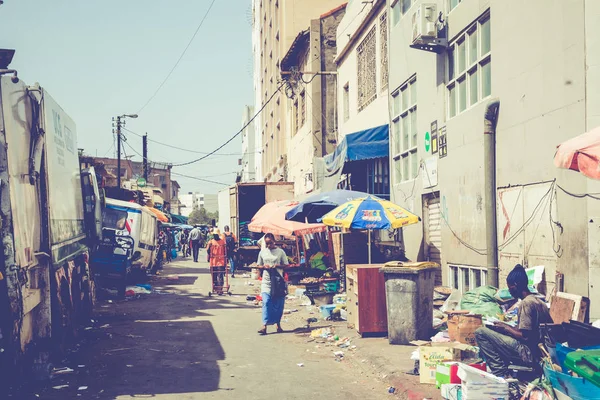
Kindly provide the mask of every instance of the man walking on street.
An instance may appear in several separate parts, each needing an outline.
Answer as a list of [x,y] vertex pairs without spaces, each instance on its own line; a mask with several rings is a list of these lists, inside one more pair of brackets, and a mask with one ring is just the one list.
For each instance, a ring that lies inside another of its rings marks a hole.
[[191,231],[189,236],[192,247],[193,256],[194,262],[198,263],[199,249],[200,251],[201,234],[200,230],[198,227],[194,227]]
[[224,239],[226,243],[227,256],[229,263],[232,278],[235,278],[235,254],[237,241],[236,237],[230,230],[229,226],[224,226]]
[[217,293],[222,294],[223,292],[224,278],[227,261],[227,248],[225,240],[222,237],[219,229],[215,228],[213,231],[212,239],[207,243],[207,250],[210,269],[213,281],[213,288]]

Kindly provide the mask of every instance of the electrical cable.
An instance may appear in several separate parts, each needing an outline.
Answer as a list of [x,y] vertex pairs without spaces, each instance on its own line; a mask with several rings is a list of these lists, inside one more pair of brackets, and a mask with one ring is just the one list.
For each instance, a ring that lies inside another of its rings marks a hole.
[[[197,154],[201,154],[205,155],[210,153],[204,152],[179,147],[162,142],[149,138],[146,140],[160,145],[178,150],[184,151]],[[242,153],[217,153],[214,155],[223,156],[239,156],[244,154]],[[127,128],[121,128],[124,130],[132,134],[141,138],[144,136],[131,130]],[[247,154],[261,154],[260,150],[255,152],[245,153]]]
[[550,194],[554,187],[554,182],[548,190],[540,200],[529,217],[516,232],[507,239],[500,245],[498,245],[498,251],[502,250],[516,239],[525,229],[533,220],[538,211],[539,208],[542,204],[548,195]]
[[[451,227],[443,210],[440,203],[440,214],[446,225],[455,238],[464,246],[467,248],[480,255],[487,255],[487,249],[479,249],[471,245],[458,236],[455,231]],[[433,191],[432,187],[433,187],[430,177],[429,173],[426,167],[424,166],[425,171],[430,185],[430,190],[433,195],[441,202],[441,200],[437,194],[437,192]]]
[[231,142],[244,131],[265,108],[270,103],[280,90],[287,82],[282,82],[284,83],[280,84],[270,97],[257,112],[240,130],[224,143],[211,152],[197,159],[182,163],[173,163],[172,166],[183,166],[192,164],[205,159],[216,153]]
[[217,0],[212,0],[212,1],[200,22],[194,33],[175,64],[165,78],[158,87],[154,93],[146,102],[137,112],[136,114],[140,114],[145,108],[156,96],[161,89],[170,77],[181,61],[204,23],[216,1]]
[[600,193],[590,193],[576,194],[568,191],[559,185],[555,185],[562,191],[566,194],[572,197],[579,198],[583,198],[588,197],[596,200],[600,200],[600,197],[597,197],[597,195],[600,195]]
[[200,181],[209,183],[221,185],[226,186],[230,186],[230,184],[226,183],[209,180],[197,177],[187,175],[174,172],[171,172],[172,175],[180,176],[183,177]]

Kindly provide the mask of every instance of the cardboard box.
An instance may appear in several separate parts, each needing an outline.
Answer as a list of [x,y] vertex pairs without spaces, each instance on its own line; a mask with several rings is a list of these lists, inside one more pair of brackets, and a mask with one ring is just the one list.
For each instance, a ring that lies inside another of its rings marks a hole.
[[409,343],[419,346],[420,383],[431,384],[436,384],[436,379],[437,365],[445,361],[462,361],[462,352],[469,349],[468,345],[456,342],[446,343],[435,343],[424,341],[413,341]]
[[550,314],[555,324],[559,324],[571,320],[582,322],[588,322],[586,319],[590,301],[588,298],[563,292],[559,292],[550,298]]
[[474,346],[476,347],[475,332],[479,327],[483,326],[482,315],[476,314],[471,314],[467,311],[448,311],[448,333],[451,341],[456,341]]
[[503,379],[464,364],[459,364],[458,376],[462,381],[462,400],[509,400],[509,394],[508,383]]
[[441,387],[441,395],[443,399],[448,400],[461,400],[462,398],[462,389],[461,384],[442,384]]
[[[458,369],[460,363],[456,362],[443,362],[445,363],[438,364],[436,368],[436,386],[439,390],[443,384],[460,384],[461,380],[458,376]],[[480,363],[468,364],[470,366],[474,368],[478,369],[482,371],[486,371],[486,365],[485,361]]]

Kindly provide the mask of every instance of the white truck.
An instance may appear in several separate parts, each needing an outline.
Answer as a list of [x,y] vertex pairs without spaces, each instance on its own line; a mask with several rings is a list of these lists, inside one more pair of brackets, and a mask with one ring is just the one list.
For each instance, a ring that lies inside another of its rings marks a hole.
[[[258,210],[267,203],[275,201],[290,200],[294,198],[294,182],[252,182],[250,183],[237,183],[229,188],[229,225],[232,232],[236,235],[239,245],[237,255],[237,266],[242,267],[247,266],[256,261],[260,249],[256,241],[264,235],[251,232],[248,229],[248,225]],[[222,219],[220,223],[226,224]]]
[[88,263],[89,249],[99,239],[93,236],[101,228],[85,226],[85,221],[98,223],[98,209],[100,202],[95,175],[88,172],[83,180],[80,168],[75,123],[39,84],[28,86],[18,78],[16,70],[8,70],[6,60],[12,58],[12,50],[0,50],[0,236],[2,247],[0,258],[0,364],[0,385],[5,388],[1,380],[11,378],[11,374],[23,374],[33,363],[37,372],[46,374],[50,368],[49,356],[54,350],[68,347],[76,334],[78,323],[89,317],[94,303],[94,287]]

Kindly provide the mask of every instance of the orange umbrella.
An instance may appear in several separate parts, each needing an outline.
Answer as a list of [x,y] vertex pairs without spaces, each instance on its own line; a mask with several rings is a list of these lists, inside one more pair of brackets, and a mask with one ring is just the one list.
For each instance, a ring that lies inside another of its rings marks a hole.
[[289,237],[295,235],[303,235],[327,231],[327,227],[324,224],[318,223],[311,224],[293,221],[289,221],[285,219],[285,214],[298,204],[298,202],[288,201],[279,201],[265,204],[255,215],[252,219],[252,222],[248,225],[248,229],[253,232],[271,233],[275,235],[285,236]]
[[557,167],[578,171],[590,178],[596,179],[600,179],[600,127],[597,127],[588,132],[568,140],[558,146],[554,159],[554,162]]
[[159,210],[155,208],[151,207],[147,207],[150,211],[156,215],[158,220],[161,222],[169,222],[169,220],[167,216]]

